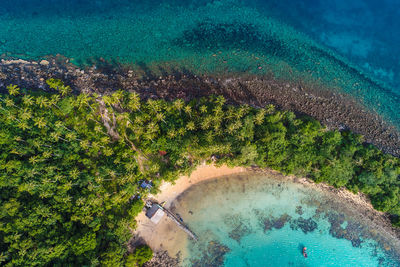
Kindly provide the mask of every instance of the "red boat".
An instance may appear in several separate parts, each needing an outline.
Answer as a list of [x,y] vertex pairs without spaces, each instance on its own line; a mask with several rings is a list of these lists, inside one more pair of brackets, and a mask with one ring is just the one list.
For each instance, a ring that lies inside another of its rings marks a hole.
[[305,246],[303,249],[303,255],[306,259],[308,256],[306,251],[307,249]]

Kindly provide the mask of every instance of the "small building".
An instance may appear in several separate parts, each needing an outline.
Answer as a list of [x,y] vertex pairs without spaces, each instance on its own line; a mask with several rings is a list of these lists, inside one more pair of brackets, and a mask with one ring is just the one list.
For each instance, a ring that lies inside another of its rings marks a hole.
[[153,203],[151,207],[147,209],[146,214],[145,214],[153,223],[158,224],[160,220],[161,220],[165,213],[160,205]]
[[140,185],[141,188],[150,190],[152,188],[152,184],[151,181],[149,182],[145,180],[143,180]]

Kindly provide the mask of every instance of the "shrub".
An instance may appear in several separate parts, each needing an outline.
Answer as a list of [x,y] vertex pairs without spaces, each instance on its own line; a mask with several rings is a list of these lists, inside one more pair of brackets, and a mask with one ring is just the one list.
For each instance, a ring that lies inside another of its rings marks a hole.
[[132,254],[128,255],[126,262],[126,266],[128,267],[132,267],[141,266],[148,261],[153,257],[153,253],[150,247],[146,245],[140,245],[142,246],[138,246]]

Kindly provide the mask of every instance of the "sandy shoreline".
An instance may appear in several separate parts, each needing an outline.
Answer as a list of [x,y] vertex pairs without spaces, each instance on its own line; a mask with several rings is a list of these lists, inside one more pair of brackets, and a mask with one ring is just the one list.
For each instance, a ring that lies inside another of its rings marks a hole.
[[[325,184],[317,184],[305,178],[301,178],[293,176],[285,176],[273,170],[267,170],[244,168],[240,167],[230,168],[226,166],[218,167],[208,165],[204,165],[197,168],[190,177],[184,176],[179,178],[174,185],[167,183],[162,183],[160,194],[149,196],[160,202],[166,201],[165,207],[169,208],[176,198],[192,186],[204,181],[226,176],[249,172],[270,175],[286,181],[302,184],[317,191],[321,191],[327,194],[331,194],[346,206],[357,211],[359,219],[367,220],[378,233],[382,233],[390,239],[395,241],[400,247],[399,235],[399,231],[392,227],[386,214],[375,210],[367,199],[362,194],[354,194],[344,189],[337,189]],[[146,242],[156,253],[165,253],[166,250],[170,256],[174,258],[184,258],[186,253],[180,249],[184,247],[187,241],[186,235],[173,223],[165,216],[158,225],[154,225],[142,212],[137,218],[138,226],[135,232],[135,238],[132,244],[136,242]],[[154,263],[155,265],[150,264],[149,266],[159,266],[160,261]]]
[[169,208],[172,202],[183,192],[193,185],[203,181],[220,177],[227,175],[235,174],[247,171],[247,169],[242,167],[238,167],[230,168],[226,166],[217,167],[212,165],[202,165],[197,168],[190,176],[183,176],[178,179],[174,184],[164,182],[160,187],[161,192],[159,194],[150,196],[158,200],[160,203],[165,201],[165,207]]
[[[168,251],[169,255],[176,258],[178,251],[177,247],[182,247],[182,243],[186,243],[186,235],[179,234],[181,230],[165,216],[157,225],[154,224],[146,217],[144,212],[141,212],[136,218],[138,226],[134,234],[136,238],[130,243],[140,242],[144,242],[150,246],[156,252]],[[192,186],[203,181],[234,174],[245,172],[246,168],[239,167],[231,168],[225,166],[217,167],[209,165],[202,165],[197,168],[189,177],[185,176],[180,177],[174,184],[165,181],[160,187],[161,192],[156,195],[150,195],[149,198],[155,199],[160,203],[165,202],[165,207],[169,208],[175,199],[181,194]]]

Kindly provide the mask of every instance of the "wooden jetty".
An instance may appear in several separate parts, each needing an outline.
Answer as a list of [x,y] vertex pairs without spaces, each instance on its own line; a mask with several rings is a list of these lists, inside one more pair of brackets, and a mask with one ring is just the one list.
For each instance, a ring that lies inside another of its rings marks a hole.
[[[149,200],[150,201],[147,201],[146,205],[148,208],[148,210],[160,210],[164,212],[172,221],[176,223],[178,227],[179,227],[185,232],[189,235],[189,237],[196,241],[198,240],[198,238],[194,232],[190,230],[188,226],[179,218],[169,210],[157,203]],[[150,214],[148,216],[146,212],[146,215],[150,218],[151,220],[154,215],[152,215],[157,213],[153,212]]]

